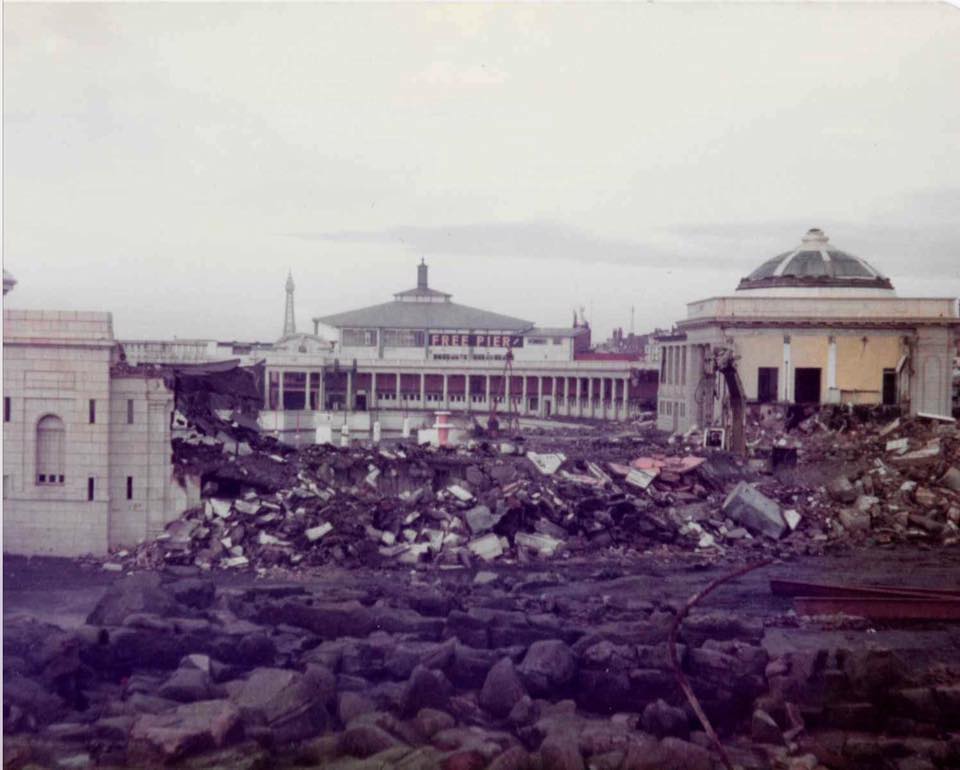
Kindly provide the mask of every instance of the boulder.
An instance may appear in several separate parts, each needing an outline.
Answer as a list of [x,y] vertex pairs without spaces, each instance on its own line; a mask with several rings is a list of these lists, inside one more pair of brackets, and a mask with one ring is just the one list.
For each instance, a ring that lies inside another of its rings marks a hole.
[[508,715],[516,703],[526,694],[522,683],[510,658],[503,658],[490,669],[484,682],[479,698],[480,705],[495,716],[504,717]]
[[406,716],[412,715],[425,708],[443,710],[448,707],[449,698],[453,691],[453,687],[445,675],[440,671],[428,669],[423,666],[417,666],[411,674],[404,688],[401,698],[401,712]]
[[210,699],[212,695],[210,678],[208,673],[197,668],[179,668],[161,686],[157,693],[160,697],[185,703]]
[[584,770],[585,766],[575,735],[553,734],[545,739],[540,747],[540,754],[543,767],[552,770]]
[[320,732],[329,722],[328,706],[332,704],[335,692],[333,675],[322,667],[310,665],[306,673],[276,668],[260,668],[255,670],[233,695],[233,699],[239,710],[245,727],[267,728],[278,743],[300,740]]
[[561,690],[573,680],[576,674],[576,662],[572,649],[562,640],[542,640],[532,643],[517,670],[518,674],[529,692],[537,697]]
[[191,754],[222,746],[240,734],[240,713],[232,703],[226,700],[209,700],[184,705],[160,714],[144,714],[135,721],[131,730],[128,750],[131,755],[149,757],[167,762],[175,761]]
[[643,730],[660,738],[671,736],[685,738],[689,737],[689,721],[685,710],[668,704],[661,698],[646,705],[643,712],[642,719]]
[[117,580],[109,586],[87,619],[87,624],[101,626],[120,626],[127,616],[136,613],[148,613],[164,616],[175,614],[180,607],[176,599],[161,583],[161,577],[159,573],[145,571],[132,574]]
[[208,609],[213,605],[215,597],[215,588],[213,580],[197,578],[185,578],[169,584],[166,588],[180,604],[196,609]]

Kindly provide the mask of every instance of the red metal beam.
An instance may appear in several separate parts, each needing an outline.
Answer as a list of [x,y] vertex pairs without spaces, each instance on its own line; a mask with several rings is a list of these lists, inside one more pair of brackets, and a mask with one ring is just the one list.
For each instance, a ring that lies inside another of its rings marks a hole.
[[852,597],[809,596],[795,598],[794,603],[797,612],[802,615],[819,615],[844,614],[872,619],[893,620],[925,620],[960,621],[960,600],[945,598],[891,597]]

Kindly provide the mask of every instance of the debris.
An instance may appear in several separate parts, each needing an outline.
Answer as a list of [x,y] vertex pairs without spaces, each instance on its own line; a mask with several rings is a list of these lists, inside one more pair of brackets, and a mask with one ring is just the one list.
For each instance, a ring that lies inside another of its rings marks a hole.
[[554,474],[566,460],[566,456],[562,453],[540,454],[531,451],[527,451],[526,456],[542,474],[549,476]]
[[307,529],[304,533],[307,538],[310,542],[315,542],[333,530],[333,525],[328,522],[326,522],[318,526]]
[[781,538],[788,528],[778,504],[745,482],[740,482],[728,495],[722,506],[723,512],[735,521],[740,523],[752,532],[762,534],[774,539]]
[[470,541],[467,546],[470,551],[474,554],[485,560],[492,560],[500,557],[503,553],[503,549],[499,538],[496,534],[490,533]]

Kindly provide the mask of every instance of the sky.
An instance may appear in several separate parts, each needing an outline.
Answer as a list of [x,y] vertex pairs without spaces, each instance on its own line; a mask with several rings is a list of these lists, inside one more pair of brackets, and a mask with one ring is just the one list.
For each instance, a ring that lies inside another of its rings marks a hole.
[[119,339],[217,338],[223,340],[273,340],[282,332],[286,274],[295,276],[298,331],[311,331],[310,318],[387,301],[393,293],[414,286],[421,257],[430,265],[430,286],[452,293],[455,301],[551,326],[570,324],[574,308],[582,307],[600,339],[617,326],[644,332],[682,319],[688,302],[730,292],[754,266],[795,246],[808,227],[822,227],[836,246],[864,258],[891,278],[900,296],[960,296],[960,9],[939,3],[816,4],[634,3],[540,4],[253,4],[225,3],[57,4],[3,3],[3,264],[19,282],[3,303],[10,308],[109,310]]

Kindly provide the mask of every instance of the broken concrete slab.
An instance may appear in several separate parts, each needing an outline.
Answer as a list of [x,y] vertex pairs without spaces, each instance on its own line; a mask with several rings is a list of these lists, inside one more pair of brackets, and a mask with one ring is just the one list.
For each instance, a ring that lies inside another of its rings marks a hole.
[[479,534],[487,531],[491,529],[499,522],[501,517],[493,514],[488,506],[484,505],[479,505],[466,512],[465,517],[468,526],[473,534]]
[[471,553],[487,561],[495,559],[499,557],[503,554],[503,549],[499,537],[493,533],[488,534],[470,541],[467,546]]
[[722,510],[728,517],[741,524],[752,532],[762,534],[773,539],[778,539],[786,533],[787,527],[779,505],[746,482],[740,481],[727,497],[722,506]]
[[526,456],[543,475],[549,476],[554,474],[566,460],[566,456],[562,453],[539,454],[532,451],[527,451]]

